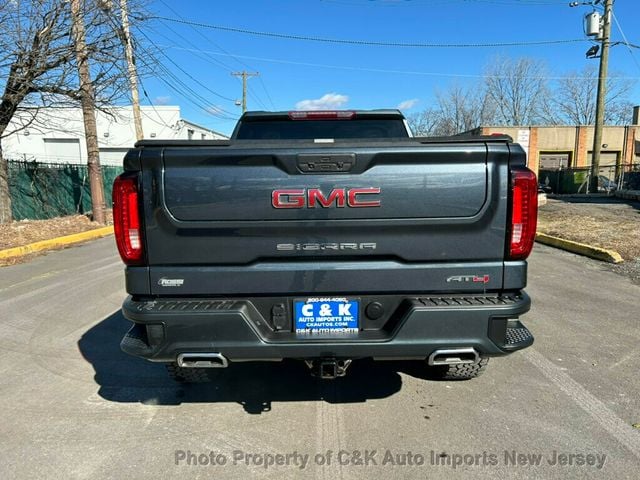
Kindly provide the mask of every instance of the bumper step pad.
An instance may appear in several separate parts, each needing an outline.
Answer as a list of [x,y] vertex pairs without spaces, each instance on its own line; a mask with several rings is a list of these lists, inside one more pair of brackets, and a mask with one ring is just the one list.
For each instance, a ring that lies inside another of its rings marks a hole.
[[518,320],[512,321],[507,324],[504,348],[506,350],[518,350],[529,346],[533,344],[534,338],[530,331]]

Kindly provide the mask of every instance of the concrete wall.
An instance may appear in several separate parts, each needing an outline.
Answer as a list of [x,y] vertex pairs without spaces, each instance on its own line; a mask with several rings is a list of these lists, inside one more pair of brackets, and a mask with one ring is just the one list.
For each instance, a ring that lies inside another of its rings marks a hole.
[[[39,110],[33,122],[31,120],[33,115],[28,111],[23,111],[14,118],[7,131],[18,130],[2,139],[3,153],[7,159],[22,159],[56,163],[86,163],[87,159],[86,146],[84,140],[84,129],[81,110],[77,108],[47,108]],[[136,143],[132,107],[113,107],[108,114],[101,112],[96,113],[99,146],[101,153],[101,163],[108,165],[120,165],[125,151]],[[227,137],[211,130],[181,119],[179,106],[145,106],[141,107],[144,139],[187,139],[189,129],[194,132],[193,139],[223,139]]]

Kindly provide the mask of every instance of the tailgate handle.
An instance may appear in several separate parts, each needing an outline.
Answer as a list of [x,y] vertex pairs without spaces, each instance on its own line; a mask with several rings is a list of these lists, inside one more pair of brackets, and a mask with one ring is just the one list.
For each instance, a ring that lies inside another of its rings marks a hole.
[[299,154],[297,157],[297,165],[299,170],[304,173],[336,173],[349,172],[355,164],[356,158],[355,154]]

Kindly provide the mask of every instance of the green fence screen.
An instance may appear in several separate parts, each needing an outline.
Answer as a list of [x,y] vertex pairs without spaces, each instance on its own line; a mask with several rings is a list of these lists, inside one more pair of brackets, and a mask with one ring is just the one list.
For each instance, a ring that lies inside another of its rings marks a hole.
[[[12,205],[12,213],[15,220],[30,219],[37,220],[69,215],[91,213],[92,208],[87,165],[69,164],[55,164],[35,162],[16,161],[8,160],[9,183]],[[122,171],[122,167],[108,166],[102,166],[105,200],[106,206],[110,205],[113,181]]]

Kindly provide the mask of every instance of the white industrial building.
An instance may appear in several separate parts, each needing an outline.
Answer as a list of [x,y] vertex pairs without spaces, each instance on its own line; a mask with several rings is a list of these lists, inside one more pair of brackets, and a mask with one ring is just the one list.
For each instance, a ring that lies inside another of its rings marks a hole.
[[[16,114],[6,132],[16,131],[1,140],[5,159],[35,161],[46,163],[61,163],[86,164],[87,160],[86,144],[84,140],[84,127],[81,108],[75,107],[26,109]],[[124,153],[136,143],[132,109],[131,105],[121,107],[109,107],[108,112],[96,111],[96,117],[101,165],[121,165]],[[145,139],[179,139],[207,140],[226,139],[225,135],[181,118],[179,106],[141,106],[143,132]]]

